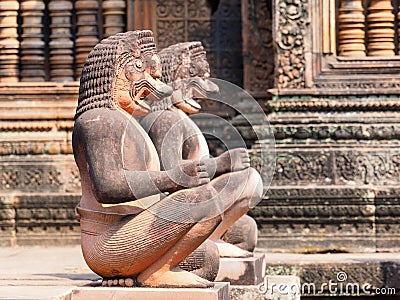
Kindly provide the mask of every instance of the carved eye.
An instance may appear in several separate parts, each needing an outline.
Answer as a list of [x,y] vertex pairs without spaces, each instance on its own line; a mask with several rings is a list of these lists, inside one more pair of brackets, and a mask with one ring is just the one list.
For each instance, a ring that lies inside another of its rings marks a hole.
[[189,68],[189,72],[190,76],[195,76],[197,73],[197,69],[195,65],[191,64]]
[[141,70],[142,66],[143,66],[143,62],[139,59],[136,59],[135,62],[135,68],[139,70]]

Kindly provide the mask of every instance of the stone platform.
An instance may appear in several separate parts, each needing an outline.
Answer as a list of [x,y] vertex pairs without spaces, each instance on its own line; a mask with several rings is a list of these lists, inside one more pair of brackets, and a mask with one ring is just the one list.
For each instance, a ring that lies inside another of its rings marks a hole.
[[71,293],[71,300],[97,300],[102,299],[125,300],[137,299],[146,300],[155,300],[153,299],[162,300],[180,299],[201,300],[230,300],[229,291],[229,283],[216,282],[214,287],[202,289],[203,288],[138,288],[94,287],[82,287],[74,288]]
[[254,257],[244,258],[220,258],[220,264],[219,271],[215,281],[228,282],[233,285],[256,285],[262,282],[265,272],[266,265],[265,258],[265,254],[259,253],[254,253]]
[[[345,272],[347,276],[345,283],[355,283],[361,286],[366,283],[371,283],[371,294],[364,294],[360,292],[360,296],[352,299],[358,300],[371,299],[388,300],[397,299],[400,294],[390,295],[393,290],[398,293],[400,289],[400,253],[358,253],[324,254],[266,253],[266,274],[270,276],[275,275],[292,275],[299,276],[302,284],[306,289],[300,299],[322,300],[329,299],[333,296],[341,296],[341,300],[349,299],[340,294],[340,289],[335,293],[331,293],[325,288],[321,294],[314,294],[305,283],[312,283],[319,288],[330,280],[337,281],[339,271]],[[37,300],[70,300],[71,292],[76,287],[95,283],[99,284],[99,277],[88,269],[83,259],[80,247],[69,247],[41,247],[0,247],[0,299]],[[257,286],[243,286],[231,285],[230,299],[240,300],[259,299],[269,299],[267,294],[260,293]],[[375,295],[376,288],[386,288],[386,295]],[[257,250],[262,253],[262,248]]]

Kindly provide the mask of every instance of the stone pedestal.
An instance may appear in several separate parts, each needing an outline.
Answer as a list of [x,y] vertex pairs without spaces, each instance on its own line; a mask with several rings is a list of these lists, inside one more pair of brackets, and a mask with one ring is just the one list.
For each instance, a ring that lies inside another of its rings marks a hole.
[[215,281],[225,281],[229,282],[233,285],[256,285],[262,282],[265,272],[266,265],[265,260],[265,254],[258,253],[254,253],[254,257],[246,258],[221,258],[220,263],[219,271]]
[[80,287],[73,289],[71,296],[71,300],[95,300],[102,299],[125,300],[137,299],[146,300],[151,300],[155,299],[160,300],[183,299],[200,300],[229,300],[229,283],[221,282],[217,282],[213,288],[204,288],[206,289],[198,288],[120,288],[86,287]]

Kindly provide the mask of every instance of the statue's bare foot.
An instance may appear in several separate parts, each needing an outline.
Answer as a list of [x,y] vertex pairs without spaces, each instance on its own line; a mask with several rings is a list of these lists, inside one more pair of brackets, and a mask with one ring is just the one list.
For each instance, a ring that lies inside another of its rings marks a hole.
[[185,287],[190,288],[202,288],[213,287],[214,285],[213,283],[198,276],[192,273],[183,270],[178,267],[176,267],[170,271],[162,272],[155,272],[143,279],[143,274],[140,274],[137,279],[140,286],[145,287],[156,287],[179,288]]
[[251,257],[254,255],[250,252],[242,249],[236,246],[219,239],[219,240],[215,241],[218,248],[220,256],[221,257],[240,258]]
[[137,286],[136,278],[110,278],[112,279],[103,278],[102,282],[102,286],[105,287],[133,287]]

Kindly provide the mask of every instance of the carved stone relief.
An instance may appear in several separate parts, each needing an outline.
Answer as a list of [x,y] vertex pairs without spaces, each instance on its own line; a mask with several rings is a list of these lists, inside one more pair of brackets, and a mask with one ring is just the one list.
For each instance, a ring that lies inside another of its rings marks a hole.
[[266,1],[247,0],[242,2],[242,16],[243,20],[242,24],[243,48],[244,88],[254,94],[265,94],[268,89],[273,87],[274,81],[274,53],[272,35],[272,13]]
[[156,8],[156,21],[157,43],[161,49],[180,42],[199,40],[206,49],[211,68],[211,76],[229,81],[233,83],[241,85],[243,73],[242,58],[241,21],[241,1],[237,0],[232,1],[224,0],[219,1],[219,4],[215,11],[209,1],[205,0],[196,1],[192,0],[170,0],[166,1],[158,0]]
[[295,1],[279,0],[276,5],[277,9],[276,15],[277,20],[275,26],[277,50],[277,82],[276,84],[278,88],[305,88],[305,44],[304,37],[309,26],[308,15],[308,0],[299,0]]

